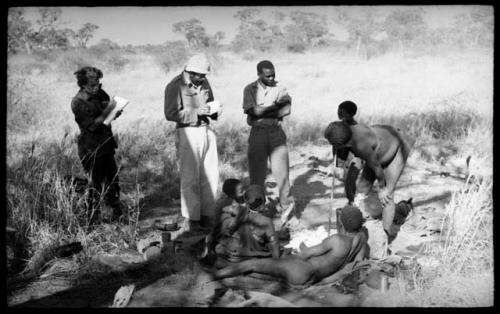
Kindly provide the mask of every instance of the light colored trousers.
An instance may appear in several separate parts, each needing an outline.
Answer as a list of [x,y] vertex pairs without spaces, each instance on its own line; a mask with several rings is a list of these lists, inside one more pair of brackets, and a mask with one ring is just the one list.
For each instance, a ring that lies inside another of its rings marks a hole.
[[180,164],[181,208],[182,216],[191,220],[200,221],[201,215],[213,217],[215,209],[215,201],[219,178],[218,165],[218,157],[215,133],[207,126],[191,127],[178,128],[176,131],[176,143],[178,156]]
[[257,184],[265,187],[265,183],[267,168],[267,162],[270,161],[272,174],[276,181],[279,192],[280,205],[285,209],[293,199],[290,192],[289,173],[289,160],[288,151],[285,134],[281,127],[273,127],[265,128],[253,126],[250,132],[249,141],[248,152],[249,172],[251,184]]

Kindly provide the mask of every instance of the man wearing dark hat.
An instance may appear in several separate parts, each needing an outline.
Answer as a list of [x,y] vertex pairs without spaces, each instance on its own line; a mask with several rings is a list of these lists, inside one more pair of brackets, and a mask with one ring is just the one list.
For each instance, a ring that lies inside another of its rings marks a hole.
[[[347,149],[357,157],[361,158],[364,164],[359,182],[357,184],[353,182],[346,182],[345,184],[350,186],[354,185],[357,190],[367,195],[370,191],[375,180],[378,180],[380,189],[378,195],[383,207],[382,213],[383,227],[388,237],[388,245],[392,242],[397,234],[391,233],[395,212],[395,204],[393,198],[396,185],[403,171],[411,149],[414,143],[414,140],[404,136],[391,126],[387,125],[378,125],[368,126],[361,123],[349,124],[344,121],[336,121],[329,124],[325,131],[325,138],[332,144],[334,153],[339,149]],[[354,199],[354,191],[348,193],[349,202],[352,203]],[[356,176],[348,176],[352,180],[356,180]]]
[[270,161],[272,173],[276,180],[279,192],[279,199],[278,212],[280,212],[282,221],[285,222],[294,208],[295,204],[290,192],[289,171],[289,161],[286,137],[281,125],[284,117],[291,113],[291,98],[286,89],[275,80],[275,67],[268,59],[257,63],[257,71],[258,79],[245,87],[243,99],[243,109],[247,117],[247,122],[251,127],[248,143],[248,152],[249,172],[251,184],[257,184],[265,187],[265,183],[268,159]]
[[[110,112],[115,108],[116,104],[102,88],[99,81],[103,76],[102,71],[94,67],[87,66],[80,69],[74,73],[77,79],[77,83],[80,89],[71,102],[71,108],[75,116],[75,120],[78,124],[80,131],[78,138],[78,154],[84,169],[91,177],[92,188],[89,194],[89,214],[94,222],[99,215],[98,203],[100,192],[104,193],[104,200],[113,210],[113,219],[118,218],[122,212],[119,199],[120,193],[118,171],[114,156],[117,145],[110,126],[103,123]],[[121,114],[120,110],[115,118]]]
[[279,259],[265,258],[247,260],[221,269],[213,273],[213,279],[217,280],[242,274],[246,274],[251,272],[274,276],[283,279],[292,286],[303,288],[319,282],[326,281],[345,265],[355,260],[361,260],[368,256],[367,233],[362,227],[362,215],[358,208],[348,205],[342,209],[341,218],[344,229],[342,233],[332,235],[325,239],[318,245],[303,249],[302,251],[295,255],[286,256]]
[[216,141],[216,136],[210,126],[211,120],[216,120],[220,115],[222,111],[220,103],[215,100],[211,87],[205,76],[210,72],[210,65],[205,55],[194,55],[188,61],[182,73],[174,78],[165,88],[164,111],[166,120],[176,122],[176,145],[180,166],[181,214],[185,218],[182,228],[183,232],[204,228],[209,228],[213,220],[219,176],[218,167],[218,157]]

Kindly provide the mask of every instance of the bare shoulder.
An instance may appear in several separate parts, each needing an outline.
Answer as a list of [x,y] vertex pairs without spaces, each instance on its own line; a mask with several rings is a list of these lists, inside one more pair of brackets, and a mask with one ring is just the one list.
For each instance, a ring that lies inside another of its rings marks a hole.
[[323,240],[322,244],[327,246],[330,247],[337,247],[338,245],[342,245],[347,243],[350,242],[350,237],[340,234],[335,234]]
[[413,147],[414,143],[415,143],[415,139],[408,135],[403,133],[400,129],[396,129],[396,128],[390,125],[374,125],[373,128],[380,138],[386,139],[391,137],[397,139],[404,145],[409,148]]
[[249,214],[248,219],[255,224],[261,227],[273,226],[272,219],[259,213],[258,213],[253,212]]
[[361,139],[367,139],[376,138],[376,131],[374,128],[362,123],[358,123],[356,124],[350,125],[351,130],[354,138],[355,137]]
[[364,124],[358,123],[358,124],[351,126],[352,134],[351,142],[352,150],[356,156],[366,159],[377,145],[378,141],[378,137],[377,134],[373,128]]

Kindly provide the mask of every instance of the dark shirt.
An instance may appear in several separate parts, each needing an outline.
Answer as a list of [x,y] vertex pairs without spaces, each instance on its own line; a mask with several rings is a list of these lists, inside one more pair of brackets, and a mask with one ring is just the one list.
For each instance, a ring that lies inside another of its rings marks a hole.
[[78,153],[81,158],[95,153],[95,157],[97,157],[109,154],[114,154],[117,144],[115,140],[110,126],[105,125],[101,123],[97,124],[93,122],[103,111],[108,105],[110,98],[108,94],[100,88],[95,95],[91,95],[81,88],[72,100],[71,107],[80,130],[80,134],[78,138]]
[[207,80],[205,80],[199,88],[190,82],[187,72],[183,72],[174,78],[165,88],[164,101],[164,112],[167,120],[176,122],[178,127],[187,127],[185,126],[197,127],[210,124],[209,118],[216,120],[218,116],[216,112],[210,116],[198,115],[198,108],[202,105],[214,100],[213,92]]

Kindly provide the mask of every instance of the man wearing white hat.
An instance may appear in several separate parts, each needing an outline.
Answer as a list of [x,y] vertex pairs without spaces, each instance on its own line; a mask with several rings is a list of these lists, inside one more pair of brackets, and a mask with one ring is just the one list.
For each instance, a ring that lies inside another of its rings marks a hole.
[[210,227],[214,213],[216,192],[219,178],[218,165],[218,158],[215,134],[210,127],[210,119],[216,120],[221,113],[222,108],[219,102],[214,100],[213,92],[205,76],[210,72],[210,64],[204,55],[195,55],[189,59],[183,72],[177,76],[165,87],[164,112],[167,120],[176,122],[176,145],[180,163],[181,199],[181,212],[184,219],[183,230],[187,232],[200,227]]

